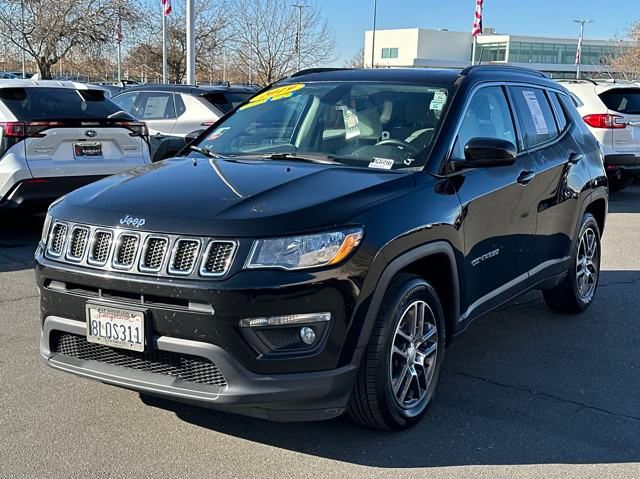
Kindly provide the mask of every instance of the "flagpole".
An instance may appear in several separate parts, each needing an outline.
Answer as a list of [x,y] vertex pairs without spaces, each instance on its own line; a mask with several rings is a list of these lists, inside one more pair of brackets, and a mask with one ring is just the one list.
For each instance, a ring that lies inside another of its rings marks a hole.
[[472,66],[475,65],[476,59],[476,54],[477,40],[477,36],[475,35],[473,36],[472,47],[472,57],[471,64]]
[[580,79],[581,75],[581,65],[582,49],[584,38],[584,32],[585,24],[594,22],[591,20],[587,20],[581,19],[583,20],[574,20],[575,23],[579,23],[581,26],[580,30],[580,34],[576,56],[576,79]]
[[165,6],[164,2],[161,2],[162,12],[162,84],[168,84],[167,72],[168,68],[167,63],[167,40],[166,17],[166,13]]
[[195,9],[194,0],[186,0],[186,41],[187,45],[186,58],[187,64],[186,73],[186,77],[187,84],[193,85],[196,83],[195,62]]

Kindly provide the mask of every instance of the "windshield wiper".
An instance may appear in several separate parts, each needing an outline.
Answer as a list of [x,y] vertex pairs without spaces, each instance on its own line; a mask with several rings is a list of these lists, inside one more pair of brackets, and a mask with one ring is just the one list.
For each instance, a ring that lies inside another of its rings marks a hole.
[[204,155],[205,156],[212,158],[219,159],[224,157],[208,149],[203,147],[199,147],[194,145],[190,145],[189,148],[190,149]]
[[299,154],[297,153],[283,152],[281,153],[274,153],[263,155],[262,154],[262,158],[266,159],[277,160],[281,160],[302,161],[319,163],[328,164],[340,164],[334,157],[327,155]]

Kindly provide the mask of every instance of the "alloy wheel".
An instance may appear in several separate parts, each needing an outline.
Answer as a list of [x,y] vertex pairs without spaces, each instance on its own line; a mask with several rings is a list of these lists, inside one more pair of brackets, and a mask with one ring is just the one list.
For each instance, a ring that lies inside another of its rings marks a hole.
[[390,376],[393,394],[396,401],[403,409],[411,409],[421,402],[427,394],[435,372],[438,346],[438,331],[434,314],[429,305],[423,301],[414,301],[405,309],[394,334],[390,360]]
[[599,267],[598,244],[597,233],[589,226],[583,233],[580,239],[578,250],[576,266],[576,276],[577,290],[580,297],[583,301],[588,302],[593,298],[596,289],[599,272]]

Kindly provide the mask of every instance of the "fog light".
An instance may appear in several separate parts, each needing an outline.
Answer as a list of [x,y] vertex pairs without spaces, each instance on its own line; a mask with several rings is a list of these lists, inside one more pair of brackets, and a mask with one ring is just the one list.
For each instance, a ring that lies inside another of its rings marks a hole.
[[302,327],[300,330],[300,336],[302,340],[305,344],[309,345],[313,344],[316,338],[316,336],[315,332],[312,328],[308,327]]
[[241,328],[257,328],[268,327],[289,326],[304,323],[329,322],[332,314],[328,313],[317,313],[299,314],[284,316],[266,317],[242,319],[239,324]]

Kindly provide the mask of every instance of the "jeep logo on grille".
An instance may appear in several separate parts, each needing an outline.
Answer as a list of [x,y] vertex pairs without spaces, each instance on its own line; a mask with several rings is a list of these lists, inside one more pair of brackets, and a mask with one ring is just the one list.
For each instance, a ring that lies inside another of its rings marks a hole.
[[141,218],[133,217],[129,215],[124,216],[126,217],[120,219],[120,221],[119,221],[121,225],[133,226],[137,228],[141,227],[146,224],[146,220],[145,218]]

